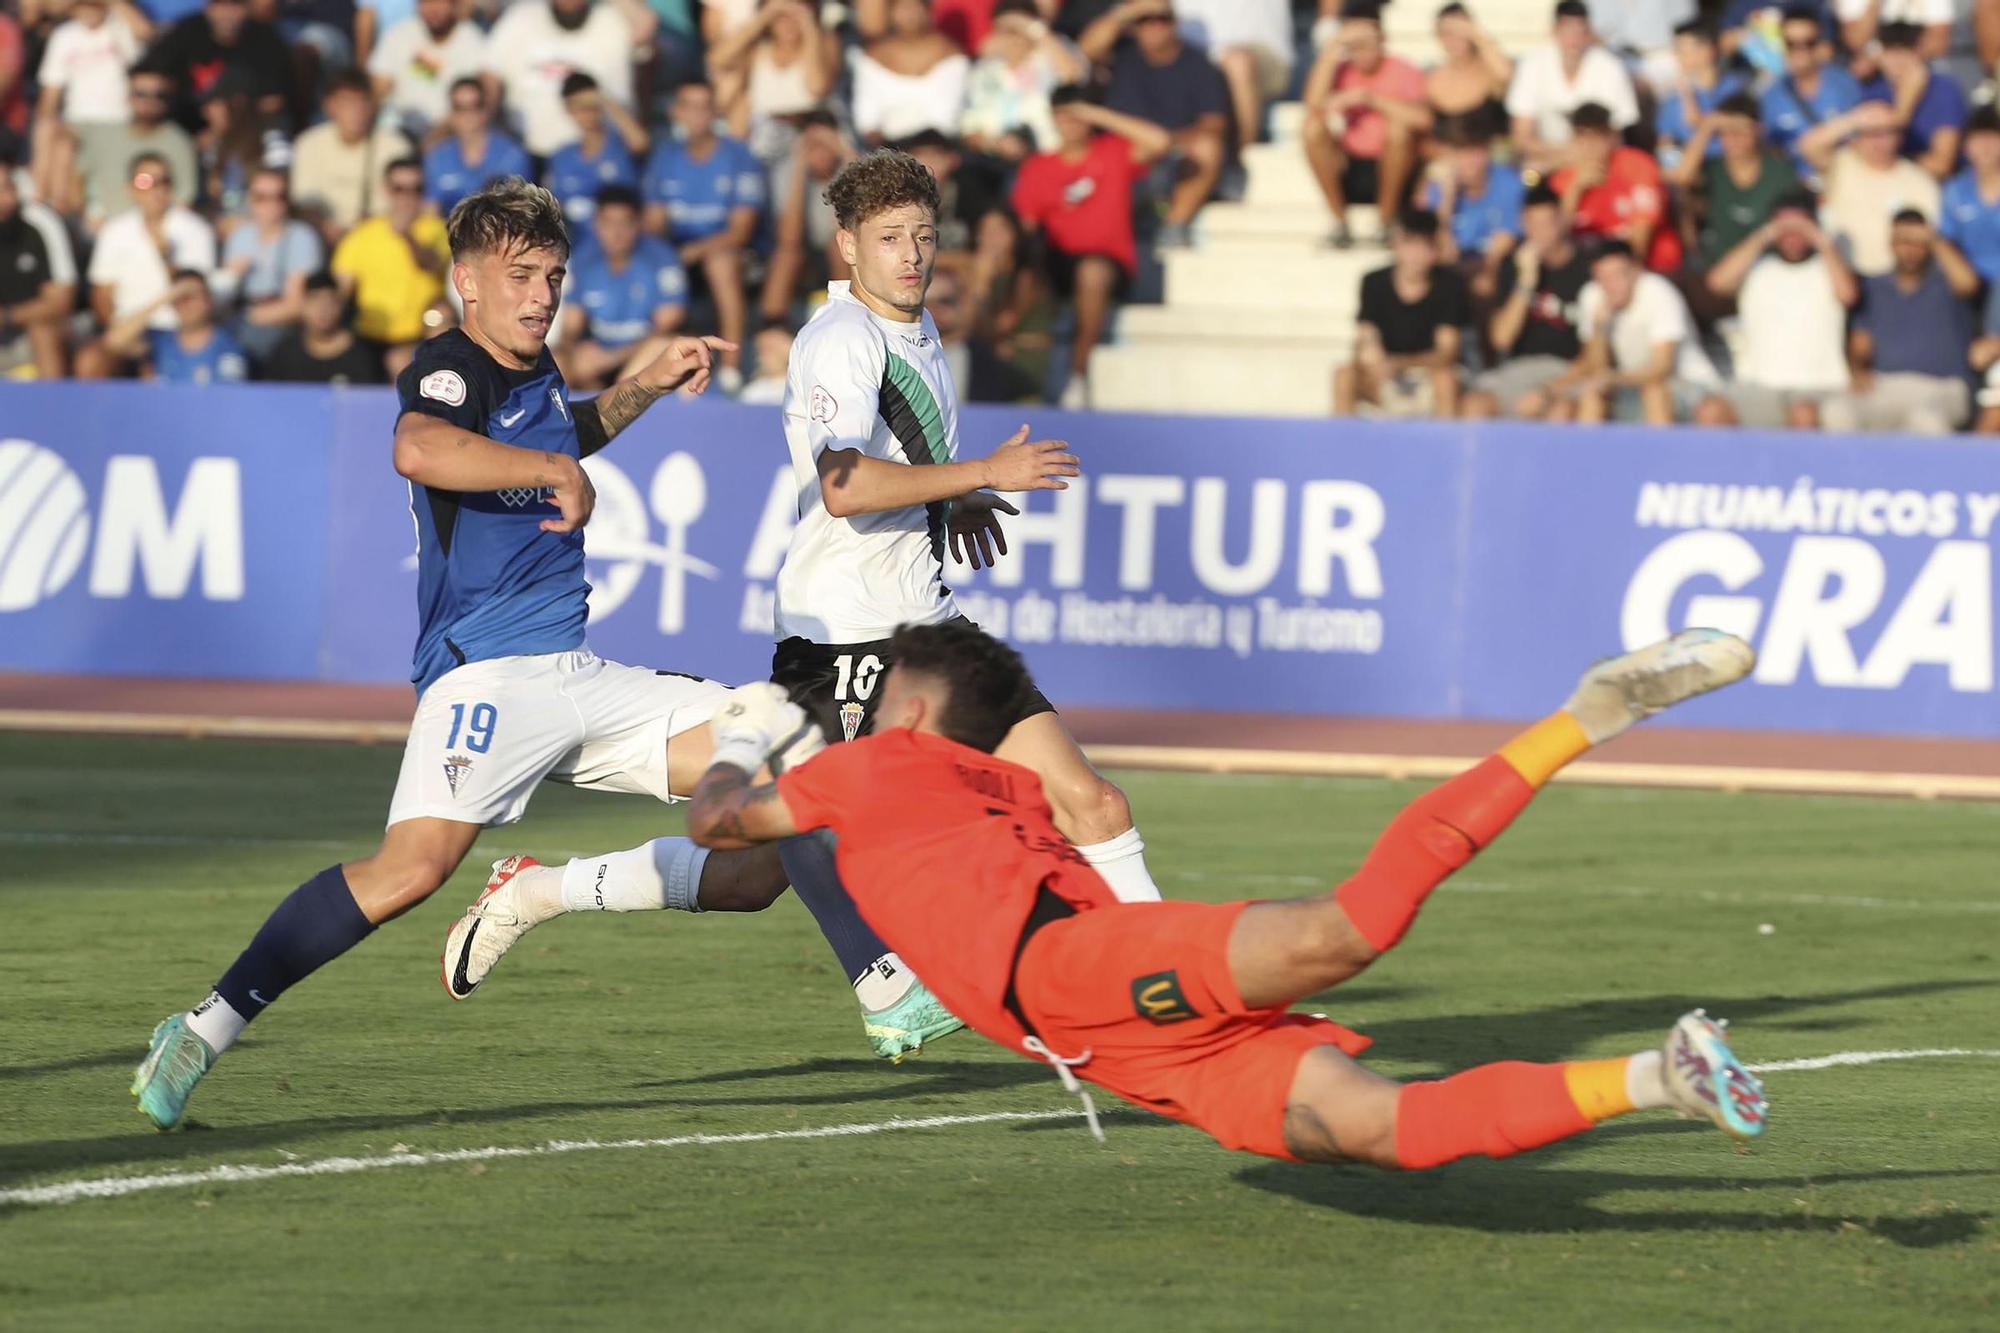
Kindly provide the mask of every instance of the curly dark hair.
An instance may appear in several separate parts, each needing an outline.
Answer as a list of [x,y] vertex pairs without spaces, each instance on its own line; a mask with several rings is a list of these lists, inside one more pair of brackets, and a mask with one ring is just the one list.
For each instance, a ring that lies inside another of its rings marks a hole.
[[505,257],[547,247],[567,259],[571,248],[560,204],[552,193],[515,175],[492,181],[459,201],[452,209],[446,223],[450,250],[456,262],[495,252]]
[[825,192],[825,200],[833,207],[840,227],[852,232],[868,219],[889,210],[913,204],[927,208],[935,218],[942,210],[937,182],[931,171],[915,158],[899,150],[884,148],[867,153],[848,163],[832,179]]
[[994,751],[1019,718],[1034,684],[1018,652],[964,620],[940,624],[900,627],[891,639],[890,654],[896,669],[921,675],[945,685],[949,698],[936,724],[947,738],[988,753]]

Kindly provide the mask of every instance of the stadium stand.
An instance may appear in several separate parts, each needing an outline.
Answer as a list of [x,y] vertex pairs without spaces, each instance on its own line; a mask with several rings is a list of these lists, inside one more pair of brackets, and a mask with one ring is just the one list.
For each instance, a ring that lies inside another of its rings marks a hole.
[[[1954,0],[1950,25],[1928,7],[1720,0],[1469,0],[869,0],[819,5],[802,0],[448,0],[322,6],[272,0],[0,0],[20,53],[1,99],[0,377],[155,376],[158,358],[113,354],[113,328],[189,269],[209,280],[222,332],[249,353],[253,378],[273,378],[304,313],[299,256],[324,254],[361,337],[384,337],[379,283],[359,283],[350,236],[429,247],[436,213],[491,173],[528,170],[561,193],[581,252],[596,244],[587,219],[604,185],[640,190],[650,257],[671,249],[689,281],[683,327],[782,346],[843,271],[819,185],[851,155],[882,143],[914,151],[943,182],[941,319],[968,399],[1161,412],[1328,416],[1343,366],[1393,391],[1359,410],[1430,414],[1405,363],[1361,312],[1363,280],[1390,267],[1389,226],[1408,203],[1441,211],[1440,262],[1457,268],[1470,297],[1450,375],[1470,387],[1498,361],[1493,325],[1510,293],[1523,192],[1550,183],[1586,266],[1604,241],[1625,240],[1685,304],[1693,348],[1714,364],[1717,401],[1749,382],[1734,365],[1762,312],[1736,309],[1780,284],[1711,280],[1722,255],[1765,234],[1777,201],[1805,187],[1817,210],[1789,213],[1877,295],[1855,300],[1843,400],[1786,422],[1933,430],[2000,423],[2000,390],[1982,391],[2000,327],[2000,119],[1992,109],[2000,0]],[[1607,310],[1543,403],[1549,420],[1660,413],[1666,381],[1621,306],[1599,295],[1547,314]],[[1921,373],[1964,385],[1904,411],[1880,378],[1880,308],[1939,289],[1957,302]],[[455,319],[449,294],[411,299],[384,363]],[[1893,266],[1892,218],[1910,208],[1932,222],[1924,250]],[[1679,385],[1670,416],[1714,426],[1738,417]],[[422,163],[424,202],[414,213],[384,169],[405,155]],[[250,207],[273,191],[288,172],[287,224]],[[772,377],[749,347],[722,387]],[[519,64],[530,47],[565,67],[559,78]],[[164,302],[147,319],[169,333],[177,316]],[[1468,393],[1461,410],[1494,411],[1492,398]],[[1650,281],[1643,312],[1671,306]],[[573,319],[554,340],[591,336]]]

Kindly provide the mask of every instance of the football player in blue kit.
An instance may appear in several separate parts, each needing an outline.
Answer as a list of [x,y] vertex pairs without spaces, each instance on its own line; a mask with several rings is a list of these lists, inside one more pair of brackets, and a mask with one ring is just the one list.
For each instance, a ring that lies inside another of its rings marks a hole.
[[[463,326],[422,344],[400,379],[393,465],[408,481],[419,540],[419,631],[412,678],[419,697],[383,839],[373,856],[320,870],[282,901],[204,999],[159,1023],[131,1087],[142,1112],[162,1131],[180,1125],[195,1087],[248,1024],[292,986],[360,943],[379,925],[424,901],[453,873],[484,826],[518,821],[542,779],[672,800],[688,795],[714,752],[707,722],[727,692],[714,681],[605,662],[587,648],[584,528],[596,498],[580,460],[606,445],[664,393],[705,390],[726,342],[711,338],[677,338],[646,368],[595,397],[574,402],[544,342],[557,313],[569,248],[559,204],[547,190],[509,177],[466,197],[448,219],[453,282],[466,310]],[[776,854],[712,856],[684,840],[664,861],[651,906],[725,906],[739,885],[754,887],[760,906],[785,885]]]

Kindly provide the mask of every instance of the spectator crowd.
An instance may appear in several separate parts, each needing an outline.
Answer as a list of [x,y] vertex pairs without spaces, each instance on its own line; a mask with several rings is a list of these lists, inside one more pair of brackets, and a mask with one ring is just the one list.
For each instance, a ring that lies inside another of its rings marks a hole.
[[1425,69],[1394,50],[1373,0],[27,0],[0,0],[0,377],[382,383],[457,318],[443,220],[455,202],[497,176],[537,179],[561,200],[575,244],[554,352],[578,389],[608,385],[680,330],[714,331],[736,344],[717,382],[752,401],[780,395],[789,338],[844,270],[824,185],[857,152],[893,144],[932,168],[944,203],[931,308],[967,399],[1090,402],[1090,362],[1123,301],[1157,298],[1162,255],[1202,244],[1202,208],[1244,192],[1244,151],[1269,135],[1273,101],[1304,102],[1298,161],[1326,198],[1326,247],[1387,246],[1391,262],[1361,279],[1354,356],[1333,377],[1335,412],[1938,432],[2000,426],[2000,129],[1989,78],[2000,57],[2000,0],[1566,0],[1552,6],[1549,42],[1511,58],[1481,25],[1477,0],[1435,10],[1437,62]]
[[2000,53],[2000,4],[1981,0],[1835,0],[1831,3],[1556,2],[1548,42],[1510,61],[1460,3],[1436,13],[1440,65],[1426,73],[1386,52],[1378,4],[1342,5],[1306,86],[1305,152],[1331,211],[1330,246],[1353,246],[1349,206],[1368,201],[1387,219],[1391,264],[1361,279],[1355,356],[1334,375],[1335,412],[1389,415],[1943,433],[2000,430],[2000,129],[1991,75]]

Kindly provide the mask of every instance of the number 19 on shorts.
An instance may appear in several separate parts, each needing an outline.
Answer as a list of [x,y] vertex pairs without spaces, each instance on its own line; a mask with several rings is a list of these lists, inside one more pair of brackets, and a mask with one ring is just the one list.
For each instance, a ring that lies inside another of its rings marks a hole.
[[478,703],[470,705],[461,703],[452,705],[451,728],[444,747],[448,750],[460,746],[462,734],[464,747],[475,753],[485,753],[489,750],[497,721],[497,709],[489,703]]

